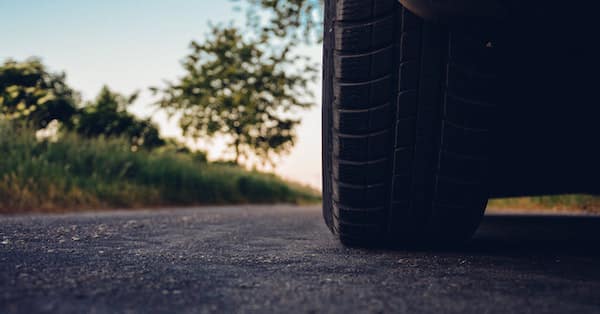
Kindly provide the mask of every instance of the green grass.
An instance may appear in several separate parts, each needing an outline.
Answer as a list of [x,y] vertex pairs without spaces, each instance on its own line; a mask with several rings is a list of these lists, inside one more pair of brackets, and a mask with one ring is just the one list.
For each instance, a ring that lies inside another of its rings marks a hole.
[[582,211],[592,213],[600,213],[600,196],[580,194],[567,194],[563,195],[542,196],[526,197],[507,198],[499,199],[493,199],[489,201],[489,207],[499,209],[521,209],[565,211]]
[[0,125],[0,213],[12,213],[36,211],[41,212],[106,208],[120,208],[217,204],[260,203],[305,203],[320,202],[320,197],[317,192],[309,188],[285,181],[272,174],[250,171],[239,167],[199,162],[189,155],[172,152],[131,151],[126,140],[118,139],[84,139],[71,134],[62,135],[58,141],[38,141],[33,131],[26,129],[16,129],[7,125]]

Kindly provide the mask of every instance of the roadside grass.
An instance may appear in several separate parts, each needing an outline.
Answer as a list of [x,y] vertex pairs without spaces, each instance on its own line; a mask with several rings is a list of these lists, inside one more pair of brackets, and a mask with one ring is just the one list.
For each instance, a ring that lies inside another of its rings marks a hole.
[[58,140],[38,140],[34,131],[24,128],[17,128],[7,125],[0,125],[0,213],[41,212],[51,212],[113,208],[202,205],[210,204],[273,203],[312,203],[321,202],[318,191],[286,181],[273,174],[251,171],[236,166],[201,162],[188,154],[166,151],[131,151],[129,142],[123,139],[111,138],[85,139],[72,134],[65,134]]
[[491,199],[488,204],[488,208],[499,210],[506,209],[556,211],[554,212],[560,212],[575,211],[600,214],[600,196],[580,194],[567,194],[563,195],[542,196],[526,197],[507,198],[497,199]]

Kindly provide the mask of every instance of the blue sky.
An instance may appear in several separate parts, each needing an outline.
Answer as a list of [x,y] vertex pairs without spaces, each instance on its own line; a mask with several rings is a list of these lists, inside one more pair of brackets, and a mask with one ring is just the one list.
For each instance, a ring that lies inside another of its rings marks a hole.
[[[227,23],[231,21],[243,26],[244,13],[233,10],[235,4],[226,0],[146,0],[105,0],[101,1],[65,0],[0,0],[0,61],[10,58],[21,60],[31,56],[41,57],[45,64],[53,71],[63,71],[67,73],[68,83],[80,92],[85,100],[92,99],[104,84],[124,94],[141,89],[142,95],[130,110],[141,116],[152,116],[160,125],[163,133],[168,136],[177,136],[179,132],[174,122],[169,122],[164,115],[153,113],[148,104],[152,102],[152,96],[147,91],[147,87],[160,85],[164,79],[173,80],[181,73],[180,60],[188,53],[188,45],[192,39],[201,41],[209,29],[208,23]],[[304,123],[299,130],[299,140],[293,152],[282,161],[277,170],[282,176],[320,187],[320,126],[319,105],[311,110],[302,114]],[[223,144],[217,141],[212,143],[199,143],[202,148],[209,148],[212,157],[218,157]],[[320,47],[305,47],[302,51],[320,60]],[[316,81],[315,103],[319,104],[320,92]]]

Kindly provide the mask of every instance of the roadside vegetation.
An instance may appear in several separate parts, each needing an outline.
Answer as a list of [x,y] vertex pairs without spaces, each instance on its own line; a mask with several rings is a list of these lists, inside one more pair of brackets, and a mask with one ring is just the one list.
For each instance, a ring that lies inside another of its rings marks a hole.
[[[146,106],[166,113],[179,122],[183,138],[171,139],[162,137],[159,126],[152,119],[136,116],[128,110],[138,99],[139,91],[127,96],[104,86],[93,100],[82,100],[80,93],[67,84],[66,74],[51,72],[38,56],[20,60],[5,59],[0,66],[0,213],[39,211],[47,212],[104,208],[156,207],[160,206],[246,203],[307,203],[320,201],[319,192],[282,179],[273,174],[248,169],[276,169],[280,157],[288,153],[296,142],[296,130],[301,121],[296,118],[297,111],[311,107],[309,83],[315,80],[316,67],[307,63],[306,59],[289,53],[293,46],[289,41],[271,46],[269,36],[245,37],[242,31],[232,27],[212,26],[212,33],[202,41],[191,41],[190,52],[182,62],[184,76],[157,87],[148,87],[157,101]],[[215,137],[223,139],[227,147],[220,162],[208,162],[205,152],[194,151],[183,143],[205,141]]]
[[315,190],[285,181],[272,174],[250,171],[239,166],[206,162],[202,154],[183,152],[168,146],[152,151],[144,150],[132,151],[127,138],[85,138],[68,132],[58,139],[37,139],[35,131],[28,128],[10,127],[5,123],[0,125],[0,213],[47,212],[94,209],[244,203],[312,203],[320,201],[320,196]]
[[526,211],[529,210],[537,211],[566,212],[566,211],[573,212],[595,213],[600,214],[600,196],[580,194],[567,194],[563,195],[542,196],[528,197],[523,197],[496,199],[490,200],[487,207],[495,211],[512,210]]

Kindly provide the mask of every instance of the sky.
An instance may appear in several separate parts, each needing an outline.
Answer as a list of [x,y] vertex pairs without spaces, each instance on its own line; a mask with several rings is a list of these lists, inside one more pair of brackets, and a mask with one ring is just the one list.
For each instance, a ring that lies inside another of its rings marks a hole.
[[[160,86],[166,80],[174,80],[183,73],[180,62],[187,53],[191,40],[202,41],[209,29],[209,23],[234,23],[242,26],[244,22],[244,13],[234,10],[235,4],[227,0],[113,0],[93,1],[71,0],[0,0],[0,63],[10,58],[20,61],[32,56],[40,57],[52,72],[66,72],[68,84],[80,92],[84,100],[92,100],[104,84],[121,93],[130,94],[137,90],[141,91],[140,97],[129,110],[142,117],[150,117],[159,124],[163,136],[180,137],[180,131],[175,120],[170,120],[163,114],[152,109],[153,97],[147,88],[151,86]],[[299,114],[303,121],[298,130],[298,139],[292,152],[283,158],[275,170],[279,175],[317,188],[321,187],[320,82],[314,82],[315,107]],[[222,141],[217,141],[197,143],[198,147],[208,150],[210,158],[218,158],[224,146]],[[301,52],[319,61],[321,57],[320,46],[301,47]]]

